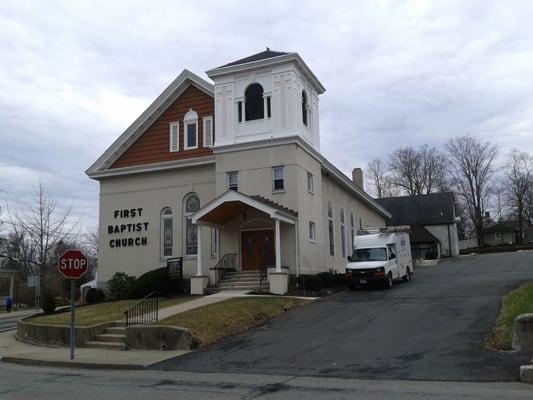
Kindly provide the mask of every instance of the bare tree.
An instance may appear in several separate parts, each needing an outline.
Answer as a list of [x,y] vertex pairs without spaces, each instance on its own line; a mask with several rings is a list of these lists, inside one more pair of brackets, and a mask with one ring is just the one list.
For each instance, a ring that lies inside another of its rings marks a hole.
[[445,166],[446,164],[444,156],[434,147],[426,145],[422,145],[417,149],[410,147],[399,148],[390,155],[389,164],[389,171],[391,172],[393,184],[410,195],[428,194],[434,192],[443,190],[445,187]]
[[390,180],[386,173],[386,169],[384,165],[381,160],[377,159],[373,159],[368,163],[367,170],[367,178],[370,188],[370,189],[377,198],[382,198],[386,196],[386,191],[388,190],[388,186],[390,186]]
[[38,266],[41,285],[41,296],[46,293],[46,276],[55,266],[51,262],[54,258],[54,253],[60,243],[75,240],[79,233],[80,218],[73,218],[71,207],[59,212],[56,202],[49,189],[41,180],[31,193],[31,203],[27,205],[25,209],[10,213],[10,222],[21,241],[22,245],[29,251],[25,256],[28,262],[32,262]]
[[484,215],[485,211],[488,207],[490,192],[493,179],[493,170],[492,166],[497,154],[497,148],[488,142],[467,135],[462,137],[451,139],[446,145],[447,152],[449,156],[452,167],[450,172],[451,178],[451,182],[459,199],[464,203],[469,218],[475,230],[478,240],[478,246],[483,247],[484,243],[483,241]]
[[518,225],[519,241],[522,245],[524,237],[524,226],[529,216],[529,197],[532,189],[533,181],[533,157],[526,153],[513,148],[507,157],[505,165],[505,173],[507,180],[507,196],[509,205],[517,219]]

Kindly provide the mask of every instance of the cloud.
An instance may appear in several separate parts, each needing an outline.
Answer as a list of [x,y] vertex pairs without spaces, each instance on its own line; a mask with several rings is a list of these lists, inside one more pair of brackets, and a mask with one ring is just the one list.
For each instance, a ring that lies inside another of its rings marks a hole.
[[396,146],[426,144],[442,145],[448,138],[469,133],[491,140],[505,151],[514,146],[533,151],[533,25],[533,7],[527,2],[452,1],[448,2],[405,1],[268,2],[268,6],[251,6],[250,1],[202,1],[193,3],[177,1],[51,1],[47,2],[9,1],[0,4],[0,149],[0,189],[0,199],[16,204],[28,197],[33,185],[43,176],[63,206],[73,205],[91,226],[98,222],[98,184],[84,176],[84,171],[153,100],[184,67],[202,75],[205,70],[262,50],[266,45],[275,50],[298,51],[328,90],[321,98],[321,145],[323,154],[347,174],[354,166],[365,166],[371,158],[387,156]]

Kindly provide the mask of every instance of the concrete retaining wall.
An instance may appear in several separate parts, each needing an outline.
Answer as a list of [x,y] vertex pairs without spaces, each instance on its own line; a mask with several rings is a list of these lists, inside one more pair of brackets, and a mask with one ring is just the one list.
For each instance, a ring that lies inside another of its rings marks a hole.
[[533,313],[526,314],[521,314],[515,319],[512,346],[514,350],[521,351],[533,351]]
[[169,326],[149,325],[147,326],[130,326],[126,328],[126,341],[128,348],[136,348],[162,350],[179,350],[177,349],[187,350],[196,347],[196,343],[194,343],[192,335],[189,329],[185,328]]
[[[70,327],[62,325],[52,325],[36,324],[23,320],[18,322],[16,337],[22,341],[35,344],[61,346],[70,346]],[[84,347],[85,343],[92,340],[96,334],[103,333],[106,327],[114,325],[113,321],[86,327],[75,327],[75,344],[79,347]]]

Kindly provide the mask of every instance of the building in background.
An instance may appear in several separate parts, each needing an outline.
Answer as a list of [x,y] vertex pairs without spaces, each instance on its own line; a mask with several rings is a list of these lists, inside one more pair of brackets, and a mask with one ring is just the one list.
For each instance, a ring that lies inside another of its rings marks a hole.
[[455,214],[454,197],[452,191],[442,193],[433,193],[425,195],[407,196],[377,199],[376,201],[392,214],[392,218],[387,220],[387,225],[393,226],[400,225],[410,225],[412,229],[411,234],[411,241],[413,258],[428,258],[453,257],[459,255],[459,250],[457,225],[458,219]]
[[88,176],[100,182],[100,242],[97,279],[107,281],[116,271],[138,276],[150,270],[164,266],[169,258],[181,257],[184,275],[191,278],[191,292],[202,293],[207,285],[220,285],[220,267],[229,266],[239,271],[269,271],[270,291],[283,294],[287,289],[288,274],[311,274],[330,270],[344,272],[347,258],[353,250],[353,237],[358,228],[366,226],[383,226],[390,214],[364,191],[361,184],[355,184],[320,154],[319,97],[326,90],[298,54],[272,51],[268,50],[207,71],[212,84],[187,70],[183,71],[150,106],[103,154],[87,171]]

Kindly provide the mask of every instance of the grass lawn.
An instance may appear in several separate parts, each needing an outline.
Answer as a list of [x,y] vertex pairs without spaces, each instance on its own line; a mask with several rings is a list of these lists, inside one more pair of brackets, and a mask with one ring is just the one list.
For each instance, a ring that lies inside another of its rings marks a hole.
[[[137,302],[139,300],[124,300],[120,301],[114,301],[80,307],[76,309],[75,318],[77,326],[88,326],[104,322],[119,320],[123,320],[123,314],[124,310]],[[29,322],[51,325],[70,325],[70,312],[60,313],[32,318]],[[185,297],[166,299],[160,299],[159,304],[160,309],[192,300],[198,298],[198,296]]]
[[290,309],[307,304],[309,300],[275,297],[246,297],[230,299],[175,315],[159,322],[160,325],[169,325],[185,327],[191,329],[194,336],[200,346],[213,343],[225,337],[242,332],[252,327],[261,325],[270,319]]
[[486,340],[486,344],[489,349],[496,350],[511,350],[514,320],[517,316],[524,313],[533,313],[533,283],[528,283],[514,290],[504,297],[500,313],[492,332],[488,336]]

